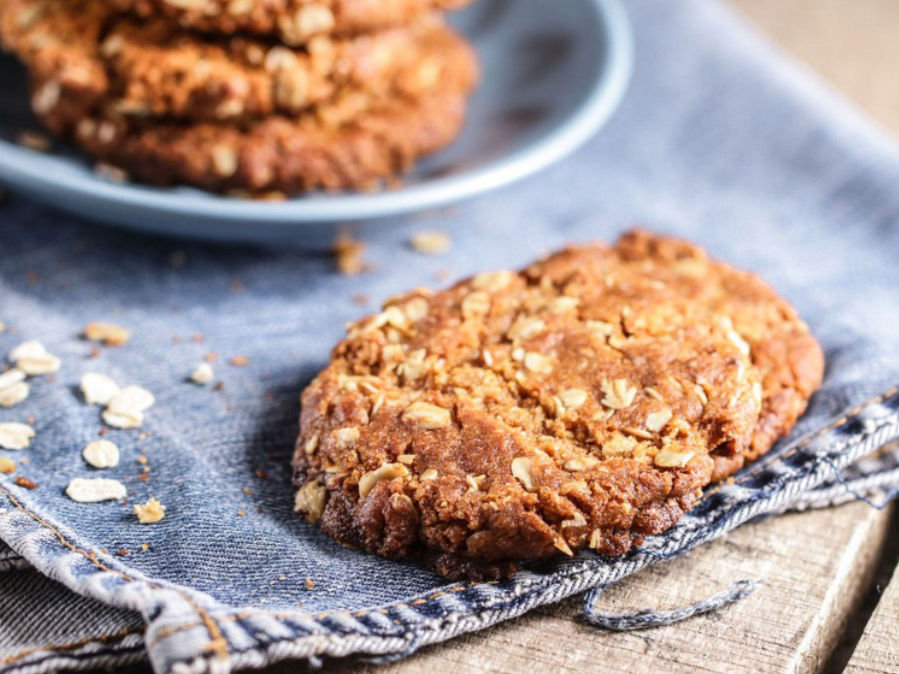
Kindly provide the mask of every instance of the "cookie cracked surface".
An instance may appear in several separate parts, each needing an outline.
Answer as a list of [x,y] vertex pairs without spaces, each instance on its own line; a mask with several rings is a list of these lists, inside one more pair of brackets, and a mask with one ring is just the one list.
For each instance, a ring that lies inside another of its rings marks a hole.
[[603,554],[618,554],[673,525],[700,498],[702,488],[766,449],[794,422],[821,376],[821,351],[790,307],[754,277],[711,261],[695,246],[634,231],[611,247],[599,244],[569,248],[516,273],[483,273],[435,295],[421,290],[390,300],[380,314],[355,323],[333,351],[331,363],[303,393],[300,436],[293,462],[297,486],[296,509],[337,540],[389,558],[424,555],[438,572],[453,578],[493,576],[515,561],[568,555],[587,547]]

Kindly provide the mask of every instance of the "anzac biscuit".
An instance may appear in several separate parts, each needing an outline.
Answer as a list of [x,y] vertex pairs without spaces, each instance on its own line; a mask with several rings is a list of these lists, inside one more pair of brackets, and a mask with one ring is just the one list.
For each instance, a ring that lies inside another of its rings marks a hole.
[[183,184],[242,197],[254,195],[276,197],[314,190],[373,189],[409,170],[417,158],[438,151],[455,139],[464,123],[467,91],[447,90],[426,98],[385,100],[374,105],[363,98],[348,96],[295,119],[277,116],[239,126],[199,122],[190,124],[136,122],[115,113],[102,113],[85,118],[76,126],[75,139],[89,155],[124,170],[130,177],[152,185]]
[[[381,313],[353,324],[329,363],[304,392],[300,434],[293,462],[297,487],[296,509],[337,540],[389,558],[424,555],[440,573],[452,577],[496,575],[513,562],[570,554],[587,547],[603,554],[622,554],[646,535],[664,532],[700,499],[702,490],[722,468],[717,458],[752,457],[792,424],[821,375],[820,350],[792,309],[753,277],[709,260],[697,247],[635,231],[612,247],[596,244],[564,250],[522,271],[481,274],[437,294],[418,290],[388,302]],[[789,404],[772,404],[772,397],[787,396]],[[808,371],[787,373],[798,362]]]
[[10,0],[0,11],[0,39],[28,65],[35,83],[32,103],[57,133],[63,133],[102,102],[123,115],[139,117],[165,117],[202,121],[238,121],[278,114],[293,116],[348,91],[381,98],[390,95],[413,97],[434,93],[453,58],[466,65],[470,60],[468,47],[433,14],[411,26],[349,39],[317,38],[303,48],[293,49],[241,37],[205,39],[178,29],[161,20],[144,22],[120,19],[103,0]]
[[454,10],[469,4],[470,0],[171,0],[104,0],[120,10],[132,11],[144,18],[164,17],[174,24],[187,28],[226,34],[243,33],[272,36],[289,45],[300,45],[317,36],[357,34],[407,25],[424,15],[435,10]]

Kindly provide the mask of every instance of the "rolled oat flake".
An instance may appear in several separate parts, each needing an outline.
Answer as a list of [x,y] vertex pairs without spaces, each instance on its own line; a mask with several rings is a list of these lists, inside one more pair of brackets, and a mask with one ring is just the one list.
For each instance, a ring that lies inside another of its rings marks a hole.
[[103,478],[75,478],[69,484],[66,489],[67,496],[74,501],[81,503],[94,503],[112,500],[120,500],[126,497],[127,493],[124,485],[119,480]]

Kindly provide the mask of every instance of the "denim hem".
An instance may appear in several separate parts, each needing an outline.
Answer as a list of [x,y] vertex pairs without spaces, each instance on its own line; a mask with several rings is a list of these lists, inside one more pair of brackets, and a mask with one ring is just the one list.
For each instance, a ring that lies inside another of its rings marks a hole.
[[714,538],[759,515],[782,511],[795,502],[816,502],[809,492],[833,478],[835,473],[899,436],[899,387],[895,387],[773,455],[762,459],[732,483],[715,488],[676,527],[621,558],[605,558],[586,553],[549,567],[548,571],[524,570],[505,583],[453,584],[407,601],[355,612],[337,611],[311,615],[300,611],[238,610],[219,604],[209,596],[172,583],[148,578],[129,570],[120,561],[96,551],[57,524],[39,514],[28,493],[16,494],[0,485],[1,490],[15,510],[0,520],[0,536],[41,571],[77,592],[114,605],[138,610],[153,618],[146,633],[146,646],[155,669],[161,673],[225,672],[232,668],[259,667],[284,658],[344,657],[350,655],[405,656],[424,646],[516,617],[537,606],[618,580],[660,560],[669,559]]
[[102,668],[119,667],[146,661],[147,657],[143,639],[143,630],[136,630],[132,628],[114,635],[64,644],[33,647],[0,660],[0,674],[42,674],[63,670],[92,670]]
[[11,551],[5,551],[0,554],[0,572],[12,570],[17,570],[30,568],[31,566],[25,558]]

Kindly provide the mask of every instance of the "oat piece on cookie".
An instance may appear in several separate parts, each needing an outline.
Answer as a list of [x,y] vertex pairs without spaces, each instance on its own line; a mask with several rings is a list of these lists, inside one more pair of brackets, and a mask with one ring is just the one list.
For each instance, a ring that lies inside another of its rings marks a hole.
[[[604,554],[622,554],[648,534],[664,532],[695,504],[717,471],[716,458],[751,456],[761,414],[771,414],[765,390],[771,375],[753,363],[754,354],[739,330],[764,344],[766,330],[772,340],[807,332],[789,308],[763,285],[754,286],[751,301],[733,288],[747,276],[706,258],[699,248],[636,231],[612,247],[597,244],[566,249],[522,271],[481,274],[435,295],[421,290],[389,301],[381,313],[352,325],[327,366],[304,392],[300,434],[294,459],[298,510],[337,540],[389,558],[424,555],[440,573],[452,577],[494,575],[511,562],[571,554],[588,547]],[[779,314],[782,323],[758,323],[743,304],[746,299],[765,320]],[[782,433],[794,419],[778,417]],[[821,354],[810,337],[806,347]]]
[[617,247],[623,257],[635,264],[677,265],[685,277],[693,279],[691,292],[696,300],[706,305],[708,311],[728,317],[732,323],[734,340],[742,340],[741,349],[748,353],[762,380],[762,410],[750,443],[740,453],[732,453],[721,447],[713,453],[716,462],[715,481],[723,479],[741,468],[746,460],[754,460],[768,451],[780,437],[786,435],[806,408],[808,400],[821,385],[824,371],[824,357],[821,348],[793,307],[756,275],[735,269],[710,259],[701,248],[674,239],[657,237],[637,230],[622,238]]
[[182,27],[223,34],[248,33],[275,37],[288,45],[301,45],[320,35],[351,35],[407,25],[424,15],[435,10],[454,10],[469,4],[473,0],[319,0],[312,2],[308,0],[102,0],[119,9],[131,11],[144,18],[164,17]]

